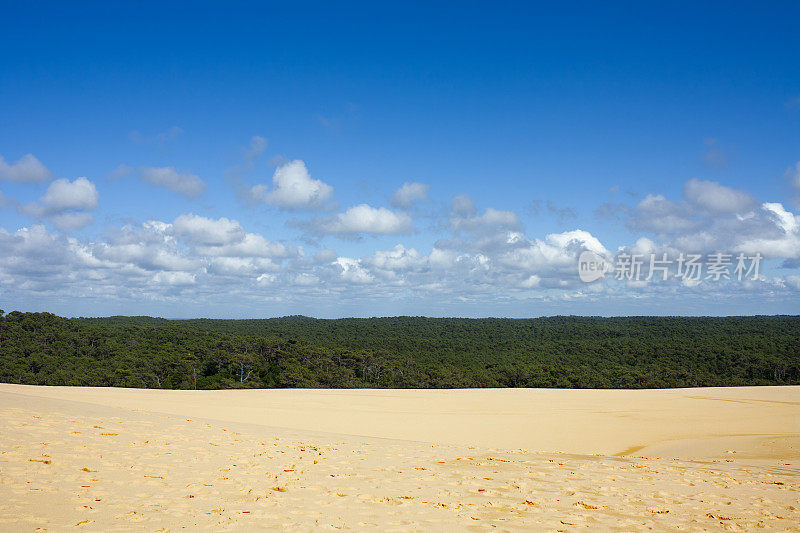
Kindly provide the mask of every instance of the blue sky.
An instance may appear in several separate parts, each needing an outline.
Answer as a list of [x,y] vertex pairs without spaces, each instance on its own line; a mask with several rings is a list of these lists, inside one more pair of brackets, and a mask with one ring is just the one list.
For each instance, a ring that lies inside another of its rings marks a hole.
[[[317,316],[427,315],[448,316],[536,316],[552,314],[795,314],[800,307],[800,45],[796,39],[797,4],[595,3],[327,3],[211,5],[202,2],[132,5],[3,2],[5,26],[0,38],[0,300],[3,309],[48,310],[64,315],[145,314],[168,316],[261,317],[299,313]],[[604,278],[588,285],[577,279],[577,256],[590,249],[612,261],[621,254],[740,253],[765,257],[757,279],[721,283],[651,282]]]

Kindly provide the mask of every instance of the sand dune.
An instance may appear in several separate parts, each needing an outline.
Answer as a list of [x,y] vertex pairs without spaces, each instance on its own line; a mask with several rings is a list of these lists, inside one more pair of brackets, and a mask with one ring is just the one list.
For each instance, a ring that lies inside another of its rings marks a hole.
[[226,530],[339,529],[389,531],[580,530],[800,530],[800,387],[768,387],[625,391],[545,390],[463,390],[439,391],[346,390],[167,391],[0,385],[0,531]]

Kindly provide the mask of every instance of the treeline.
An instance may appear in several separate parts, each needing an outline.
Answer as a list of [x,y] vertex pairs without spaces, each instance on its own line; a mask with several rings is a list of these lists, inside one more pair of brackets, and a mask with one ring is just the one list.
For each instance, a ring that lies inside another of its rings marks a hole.
[[112,386],[185,389],[307,387],[344,388],[373,387],[417,388],[492,387],[633,388],[800,384],[800,317],[739,317],[727,318],[641,317],[613,318],[581,317],[554,317],[534,319],[434,319],[421,317],[321,320],[298,316],[263,320],[170,320],[148,317],[113,317],[94,319],[66,319],[47,313],[14,313],[0,314],[0,382],[51,385]]

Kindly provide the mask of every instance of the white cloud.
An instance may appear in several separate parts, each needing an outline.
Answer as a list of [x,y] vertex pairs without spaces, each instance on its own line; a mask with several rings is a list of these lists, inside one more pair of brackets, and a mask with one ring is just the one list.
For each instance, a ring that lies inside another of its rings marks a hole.
[[459,256],[458,251],[434,247],[428,257],[429,263],[433,268],[444,269],[451,268]]
[[144,270],[159,271],[178,271],[191,270],[197,267],[198,262],[190,257],[182,256],[168,245],[155,245],[144,243],[132,243],[116,245],[101,244],[95,251],[96,257],[110,262],[117,263],[121,266],[128,264]]
[[[168,235],[174,235],[193,247],[196,253],[202,256],[217,258],[282,258],[293,257],[297,255],[297,250],[279,242],[269,241],[260,234],[246,233],[239,222],[222,217],[217,219],[209,218],[193,214],[182,214],[170,225],[166,225],[162,232]],[[247,264],[255,264],[251,261]]]
[[190,242],[196,244],[210,246],[219,246],[241,242],[244,238],[244,231],[238,221],[225,218],[212,219],[192,214],[184,214],[176,218],[172,226],[173,233],[184,238]]
[[487,208],[482,216],[478,220],[479,225],[490,225],[499,227],[512,228],[519,226],[519,218],[515,212],[498,210],[491,208]]
[[145,271],[190,271],[199,267],[200,260],[179,249],[177,241],[170,235],[172,225],[158,221],[148,221],[139,226],[127,225],[112,233],[107,237],[106,242],[96,243],[92,248],[92,255],[114,268],[123,269],[131,267]]
[[755,202],[752,196],[746,192],[723,186],[717,182],[700,180],[693,178],[684,183],[684,196],[691,203],[712,212],[725,213],[739,213],[744,212],[751,208]]
[[416,182],[406,182],[398,189],[397,189],[391,198],[390,202],[393,207],[407,209],[413,206],[414,203],[427,200],[427,197],[430,186],[428,185]]
[[71,182],[66,179],[59,179],[50,184],[45,194],[40,200],[41,204],[46,208],[48,212],[60,212],[73,209],[78,210],[90,210],[96,208],[98,204],[98,193],[94,184],[85,177],[80,177]]
[[262,286],[270,286],[277,282],[277,275],[267,273],[263,273],[256,278],[257,285]]
[[340,275],[342,279],[348,282],[360,284],[373,282],[373,276],[368,273],[362,266],[358,260],[345,257],[339,257],[334,263],[340,268]]
[[0,282],[4,288],[8,288],[22,286],[31,291],[37,291],[42,289],[57,290],[70,271],[63,267],[76,263],[73,246],[67,238],[50,233],[43,225],[38,224],[30,227],[22,228],[13,233],[0,228]]
[[475,216],[477,212],[474,201],[466,194],[458,194],[453,197],[451,203],[451,212],[453,216],[457,216],[461,218],[471,217]]
[[57,227],[64,230],[77,229],[83,228],[93,222],[93,216],[87,212],[97,207],[99,195],[95,185],[84,176],[71,181],[64,179],[60,179],[51,183],[43,196],[36,202],[27,204],[21,207],[21,212],[35,217],[48,218]]
[[94,219],[93,214],[82,212],[71,212],[67,213],[54,214],[50,218],[55,227],[66,231],[69,230],[76,230],[81,229],[93,223]]
[[344,213],[337,214],[331,217],[317,219],[311,223],[311,229],[317,233],[328,234],[352,235],[363,234],[391,234],[408,233],[413,230],[412,219],[408,214],[395,212],[383,207],[377,208],[364,204],[348,208]]
[[762,208],[769,213],[778,226],[786,233],[797,233],[800,224],[798,221],[798,216],[789,212],[779,203],[763,203]]
[[644,230],[659,233],[667,233],[679,231],[686,231],[697,227],[698,223],[692,216],[686,206],[668,200],[662,195],[649,194],[636,205],[629,226],[636,231]]
[[205,190],[206,186],[205,182],[195,175],[188,173],[182,173],[170,166],[171,167],[143,167],[140,171],[142,179],[146,182],[163,187],[190,198],[194,198],[198,196]]
[[31,154],[26,154],[12,164],[8,164],[1,155],[0,158],[0,180],[27,183],[43,182],[49,180],[52,176],[49,170],[35,157]]
[[[117,297],[153,300],[172,298],[187,305],[224,299],[250,305],[267,300],[291,302],[309,298],[326,298],[344,300],[421,297],[444,303],[456,299],[487,302],[519,298],[580,297],[598,289],[588,289],[579,282],[576,272],[577,256],[586,249],[608,257],[609,253],[603,243],[588,231],[577,229],[536,238],[500,227],[477,238],[441,240],[427,252],[400,242],[390,249],[376,250],[362,256],[338,257],[333,250],[320,250],[309,255],[255,233],[246,233],[237,221],[188,214],[177,217],[174,223],[151,221],[109,230],[102,239],[87,243],[49,233],[42,225],[10,233],[0,229],[0,288],[25,294],[42,293],[81,295],[105,293]],[[782,246],[796,239],[800,221],[777,203],[761,208],[753,219],[770,224]],[[628,249],[642,253],[663,249],[652,239],[641,237]],[[650,283],[637,287],[617,287],[617,291],[648,291]],[[675,284],[674,290],[697,290]],[[782,290],[788,290],[792,280],[786,279]],[[781,290],[781,286],[772,283],[768,290]],[[781,253],[797,253],[787,249]]]
[[754,236],[744,238],[734,247],[734,251],[751,254],[760,253],[766,257],[792,259],[800,258],[800,217],[786,210],[781,203],[763,203],[761,211],[764,217],[774,225],[772,232],[761,232]]
[[562,250],[566,250],[572,247],[574,251],[590,250],[600,255],[608,256],[609,253],[599,240],[587,231],[578,229],[561,233],[555,233],[546,236],[546,241]]
[[760,253],[767,258],[800,259],[800,219],[779,203],[769,202],[756,205],[754,198],[748,193],[723,186],[715,182],[692,179],[684,184],[684,201],[673,202],[660,195],[648,194],[630,213],[628,227],[637,232],[653,232],[662,245],[658,246],[676,252],[708,254],[720,251],[752,254]]
[[325,264],[333,262],[337,259],[338,255],[335,250],[329,249],[321,249],[316,252],[313,257],[313,262],[316,264]]
[[610,257],[609,253],[599,240],[590,233],[583,230],[573,230],[568,232],[548,234],[544,239],[524,240],[520,245],[506,249],[497,254],[497,264],[507,269],[506,274],[519,281],[524,285],[533,283],[529,276],[535,275],[537,279],[535,286],[557,286],[564,283],[577,284],[576,269],[577,259],[581,252],[589,250],[605,257]]
[[729,235],[729,231],[722,227],[737,226],[735,222],[753,218],[756,207],[755,199],[748,193],[724,186],[712,181],[703,181],[693,178],[685,182],[683,192],[685,198],[681,201],[671,201],[658,194],[649,194],[637,204],[630,214],[628,225],[633,231],[650,231],[664,238],[670,237],[682,239],[685,243],[707,241],[706,235]]
[[213,257],[209,259],[209,266],[206,270],[212,274],[217,274],[225,276],[254,277],[269,272],[276,272],[280,270],[280,264],[269,259],[246,257]]
[[521,282],[520,285],[522,288],[529,289],[535,288],[540,286],[541,282],[541,278],[537,275],[531,275],[526,279]]
[[301,286],[308,287],[316,286],[320,284],[320,279],[316,276],[312,274],[306,273],[300,273],[293,276],[291,281],[295,285]]
[[657,247],[656,243],[652,240],[645,237],[641,237],[635,241],[635,242],[630,248],[630,253],[635,254],[643,255],[647,255],[652,254],[656,252]]
[[286,209],[314,208],[320,206],[332,196],[333,188],[320,180],[312,179],[303,161],[295,160],[279,166],[274,173],[272,189],[262,184],[252,187],[249,194],[253,200]]
[[157,283],[169,285],[191,285],[196,283],[196,276],[193,274],[185,272],[177,272],[161,271],[163,272],[158,272],[153,276],[153,280]]
[[[477,303],[535,299],[612,298],[614,294],[645,297],[657,290],[708,292],[715,289],[656,283],[629,285],[608,281],[585,287],[576,274],[577,257],[586,249],[610,258],[605,243],[584,228],[542,235],[526,234],[516,213],[491,207],[479,210],[471,198],[461,195],[454,197],[451,208],[433,227],[440,234],[426,246],[415,236],[413,245],[398,238],[387,246],[383,237],[379,250],[346,242],[345,258],[307,238],[304,243],[306,250],[250,232],[237,220],[185,213],[168,222],[153,220],[107,229],[101,237],[84,236],[79,240],[38,225],[12,232],[0,229],[0,289],[16,298],[45,293],[63,296],[109,295],[120,298],[205,303],[223,300],[257,307],[267,302],[356,302],[420,298],[442,305],[459,300]],[[624,250],[643,254],[679,251],[761,253],[769,258],[800,259],[800,217],[779,203],[752,205],[740,212],[731,208],[743,197],[714,182],[687,183],[685,196],[673,202],[660,195],[648,195],[637,206],[623,211],[645,234],[635,233]],[[360,204],[334,215],[316,218],[305,225],[312,233],[357,237],[363,234],[395,234],[415,231],[409,212]],[[85,179],[55,181],[38,202],[23,208],[63,229],[85,225],[98,201],[95,186]],[[785,275],[758,289],[782,296],[798,283]]]
[[395,272],[399,272],[417,269],[424,267],[428,260],[419,252],[413,248],[408,248],[401,244],[397,244],[392,250],[381,250],[375,251],[373,255],[365,260],[366,263],[377,269]]
[[293,257],[297,255],[297,250],[290,246],[285,245],[279,242],[269,241],[260,234],[246,233],[240,241],[217,246],[195,246],[196,251],[200,254],[210,256],[266,258],[282,258]]

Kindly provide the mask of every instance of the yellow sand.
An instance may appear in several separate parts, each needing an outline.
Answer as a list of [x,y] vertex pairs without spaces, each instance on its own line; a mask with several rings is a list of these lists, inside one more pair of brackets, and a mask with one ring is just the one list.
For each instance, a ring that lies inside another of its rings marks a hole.
[[176,391],[0,385],[0,531],[228,530],[245,531],[338,529],[388,531],[534,531],[739,530],[800,531],[800,387],[764,387],[620,391],[519,389],[509,390],[308,390]]

